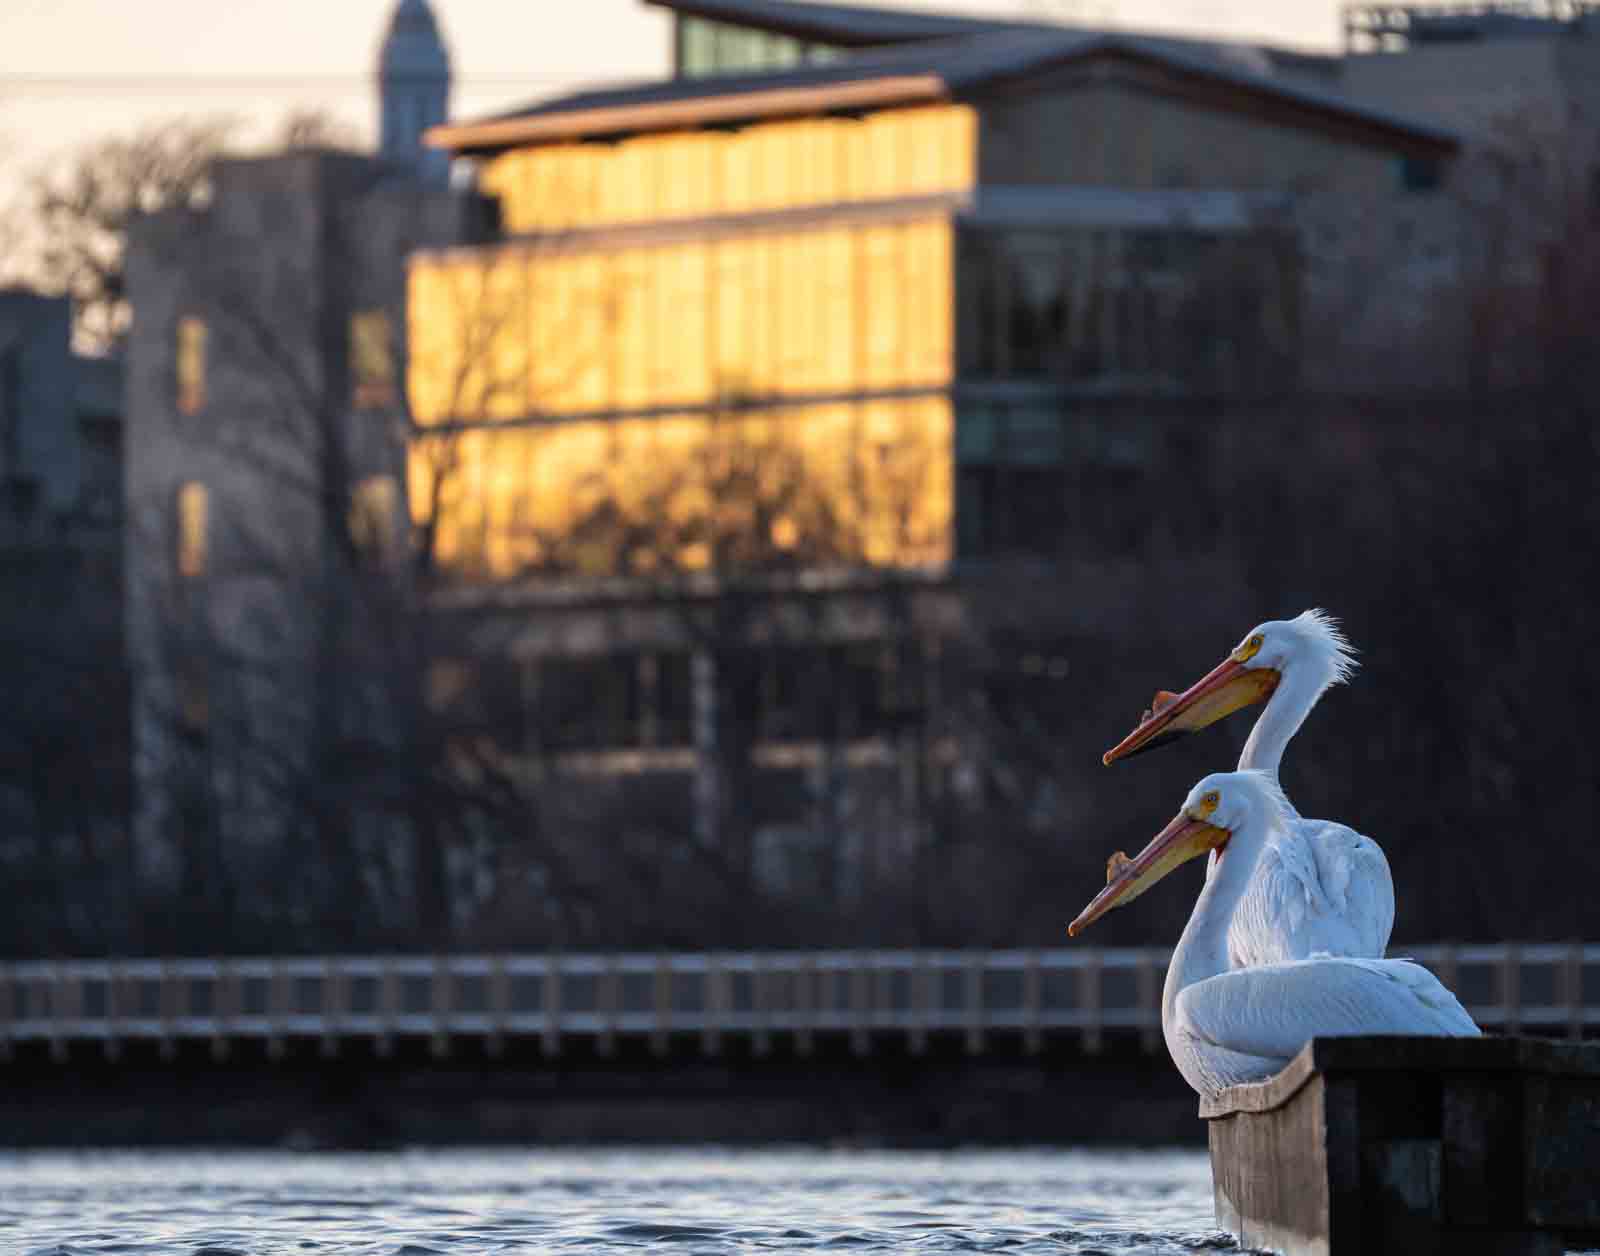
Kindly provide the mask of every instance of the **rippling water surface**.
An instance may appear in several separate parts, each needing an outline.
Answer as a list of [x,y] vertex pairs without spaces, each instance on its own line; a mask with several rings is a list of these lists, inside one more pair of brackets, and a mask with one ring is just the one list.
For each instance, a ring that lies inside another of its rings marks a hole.
[[281,1253],[398,1253],[415,1256],[579,1250],[594,1253],[659,1248],[675,1253],[831,1250],[857,1252],[1177,1253],[1234,1247],[1213,1225],[1208,1164],[1203,1152],[957,1152],[945,1154],[795,1150],[638,1150],[544,1151],[431,1150],[385,1154],[185,1153],[0,1154],[0,1251],[8,1253],[180,1253],[184,1256],[274,1256]]

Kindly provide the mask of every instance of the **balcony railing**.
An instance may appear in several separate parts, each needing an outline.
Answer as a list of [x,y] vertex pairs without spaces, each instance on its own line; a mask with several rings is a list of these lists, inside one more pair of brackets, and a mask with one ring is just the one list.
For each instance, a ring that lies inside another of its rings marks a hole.
[[1346,52],[1404,52],[1419,44],[1499,38],[1535,30],[1554,34],[1565,24],[1580,21],[1600,11],[1600,4],[1593,0],[1437,0],[1427,3],[1347,3],[1343,7]]
[[[608,1055],[626,1038],[663,1052],[685,1039],[710,1056],[736,1040],[759,1056],[781,1041],[804,1055],[826,1034],[845,1040],[860,1055],[892,1041],[920,1054],[934,1036],[960,1041],[975,1055],[1003,1038],[1032,1053],[1059,1042],[1098,1052],[1113,1038],[1126,1049],[1161,1050],[1160,999],[1167,949],[1070,949],[941,951],[888,950],[670,954],[541,954],[35,961],[0,964],[0,1059],[22,1044],[45,1044],[57,1058],[92,1045],[114,1057],[125,1043],[154,1042],[168,1054],[183,1042],[207,1042],[221,1055],[234,1043],[261,1041],[276,1055],[292,1040],[316,1040],[328,1054],[364,1041],[387,1053],[400,1038],[426,1039],[440,1055],[474,1040],[494,1054],[510,1039],[535,1040],[549,1056],[579,1045]],[[1486,1030],[1578,1038],[1600,1026],[1600,944],[1499,944],[1397,948],[1432,969]]]

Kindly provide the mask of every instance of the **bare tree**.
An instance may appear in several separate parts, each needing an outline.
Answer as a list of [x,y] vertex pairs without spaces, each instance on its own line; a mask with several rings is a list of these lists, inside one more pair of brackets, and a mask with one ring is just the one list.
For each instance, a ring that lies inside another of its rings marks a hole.
[[71,294],[78,307],[80,341],[89,349],[116,349],[126,333],[128,316],[123,280],[124,241],[128,227],[136,217],[169,208],[199,209],[209,197],[211,163],[228,145],[236,129],[232,120],[220,119],[178,120],[149,127],[128,137],[103,140],[73,157],[65,166],[33,177],[31,212],[40,244],[34,268],[38,282],[50,290]]
[[279,126],[277,147],[287,152],[305,149],[328,149],[353,151],[360,147],[360,137],[354,127],[324,109],[296,108],[285,115]]
[[[203,421],[173,420],[171,459],[208,478],[216,538],[203,578],[175,579],[164,563],[147,564],[146,604],[157,607],[158,654],[150,669],[177,682],[157,687],[151,744],[162,747],[155,771],[169,804],[166,885],[184,887],[186,903],[236,920],[236,939],[297,922],[301,937],[340,947],[389,939],[442,946],[470,922],[504,849],[522,869],[535,868],[563,905],[579,903],[558,857],[542,844],[525,782],[487,747],[515,740],[498,721],[522,718],[514,708],[485,711],[456,700],[450,670],[472,662],[471,623],[431,597],[444,571],[438,529],[409,526],[402,491],[410,451],[421,494],[458,495],[458,434],[418,422],[407,403],[402,260],[421,244],[450,234],[462,206],[359,159],[309,152],[279,159],[250,189],[249,235],[236,235],[236,206],[198,219],[168,213],[142,229],[138,255],[153,340],[135,342],[134,375],[147,386],[178,312],[205,328],[206,394]],[[487,381],[501,308],[489,301],[452,310],[470,345],[458,370],[446,375],[442,414],[466,415],[507,382]],[[153,550],[170,524],[171,494],[158,484],[146,507],[145,536]]]
[[[19,196],[13,195],[11,199],[0,203],[0,285],[21,284],[28,278],[27,258],[28,220]],[[9,137],[0,133],[0,160],[9,164],[15,159],[16,143]]]

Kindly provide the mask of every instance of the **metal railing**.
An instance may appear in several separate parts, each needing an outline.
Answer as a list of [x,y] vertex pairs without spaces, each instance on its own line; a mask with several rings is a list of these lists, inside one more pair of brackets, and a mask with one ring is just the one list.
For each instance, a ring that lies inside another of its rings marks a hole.
[[[436,1054],[474,1038],[496,1053],[510,1037],[536,1039],[551,1056],[582,1040],[608,1055],[621,1039],[635,1039],[663,1053],[675,1036],[693,1036],[707,1056],[738,1038],[760,1055],[782,1038],[806,1054],[820,1035],[842,1035],[860,1055],[894,1038],[920,1053],[933,1035],[956,1036],[971,1053],[983,1052],[994,1035],[1017,1037],[1030,1054],[1063,1037],[1092,1053],[1113,1036],[1152,1053],[1161,1047],[1159,1008],[1167,949],[1074,949],[935,951],[844,951],[665,954],[540,954],[34,961],[0,964],[0,1059],[22,1043],[45,1043],[59,1057],[80,1044],[98,1044],[113,1057],[123,1043],[152,1040],[169,1052],[183,1041],[208,1041],[219,1055],[235,1042],[260,1039],[276,1055],[290,1039],[316,1039],[330,1055],[342,1044],[368,1040],[384,1053],[403,1037],[429,1039]],[[1600,944],[1501,944],[1396,948],[1432,968],[1486,1030],[1575,1037],[1600,1024]]]
[[1405,52],[1417,42],[1448,40],[1455,43],[1470,37],[1491,38],[1546,25],[1557,32],[1563,25],[1580,21],[1600,11],[1600,3],[1591,0],[1433,0],[1410,2],[1346,3],[1342,8],[1346,52]]

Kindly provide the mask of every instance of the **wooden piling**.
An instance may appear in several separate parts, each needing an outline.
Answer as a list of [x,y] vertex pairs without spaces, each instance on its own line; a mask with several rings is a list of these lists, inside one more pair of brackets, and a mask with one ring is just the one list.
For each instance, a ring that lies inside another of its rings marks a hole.
[[1366,1037],[1314,1039],[1278,1075],[1260,1083],[1232,1088],[1199,1107],[1208,1127],[1217,1221],[1246,1247],[1272,1248],[1292,1256],[1343,1256],[1348,1253],[1395,1251],[1422,1256],[1494,1253],[1498,1256],[1556,1256],[1568,1246],[1600,1246],[1600,1045],[1521,1038]]

